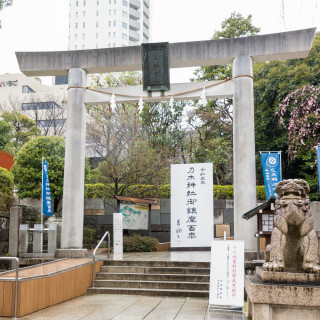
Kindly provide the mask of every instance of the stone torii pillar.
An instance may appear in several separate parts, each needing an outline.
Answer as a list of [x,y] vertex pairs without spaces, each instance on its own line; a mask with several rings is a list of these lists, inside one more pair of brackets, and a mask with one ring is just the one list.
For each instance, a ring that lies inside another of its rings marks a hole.
[[[256,62],[303,58],[309,55],[316,28],[273,34],[239,38],[178,43],[170,43],[170,68],[193,67],[215,65],[233,64],[234,88],[233,96],[234,106],[234,160],[234,193],[235,239],[245,240],[245,251],[255,251],[255,242],[256,222],[254,218],[247,221],[241,219],[241,215],[256,206],[255,152],[254,127],[254,116],[252,63]],[[85,132],[84,117],[86,98],[89,94],[82,88],[71,88],[85,86],[85,74],[107,72],[135,71],[142,70],[140,46],[130,47],[58,52],[16,52],[20,69],[26,76],[50,76],[70,74],[67,131],[66,153],[65,164],[65,176],[63,202],[62,248],[70,252],[81,250],[82,246],[84,192],[83,188],[85,155],[84,157]],[[162,97],[158,101],[166,100]]]

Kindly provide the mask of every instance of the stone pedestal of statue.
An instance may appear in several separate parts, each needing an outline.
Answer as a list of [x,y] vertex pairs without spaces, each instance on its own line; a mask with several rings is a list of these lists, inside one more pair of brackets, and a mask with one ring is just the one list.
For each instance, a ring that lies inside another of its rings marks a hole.
[[320,319],[320,275],[316,274],[300,272],[291,272],[286,270],[283,272],[265,271],[260,267],[256,267],[256,275],[246,276],[245,283],[245,287],[248,299],[248,318],[252,318],[252,320],[287,320],[291,319],[308,320],[313,320]]

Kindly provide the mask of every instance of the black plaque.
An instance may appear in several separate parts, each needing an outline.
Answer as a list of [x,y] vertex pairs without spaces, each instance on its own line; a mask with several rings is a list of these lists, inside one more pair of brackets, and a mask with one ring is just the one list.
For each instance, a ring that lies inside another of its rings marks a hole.
[[146,43],[141,45],[142,49],[142,60],[143,82],[143,90],[148,92],[155,91],[163,91],[170,90],[169,65],[169,42],[163,43]]

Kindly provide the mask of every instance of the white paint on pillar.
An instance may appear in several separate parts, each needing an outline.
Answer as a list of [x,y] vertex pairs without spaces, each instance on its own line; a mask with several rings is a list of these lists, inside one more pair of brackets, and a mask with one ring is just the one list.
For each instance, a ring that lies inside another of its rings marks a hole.
[[254,236],[257,230],[257,225],[256,216],[248,220],[241,219],[242,215],[253,208],[257,205],[256,196],[256,176],[255,153],[254,109],[253,86],[253,79],[247,76],[253,76],[252,59],[248,56],[237,56],[233,62],[233,77],[242,76],[234,79],[233,116],[233,159],[234,191],[234,217],[235,239],[245,241],[245,251],[256,251],[256,240]]
[[84,184],[85,162],[85,149],[86,127],[86,108],[84,103],[85,93],[85,88],[71,88],[74,87],[86,87],[87,83],[87,75],[86,71],[80,68],[73,68],[69,70],[68,112],[67,123],[65,156],[64,179],[63,201],[62,212],[62,224],[61,249],[82,249],[83,239],[84,199]]

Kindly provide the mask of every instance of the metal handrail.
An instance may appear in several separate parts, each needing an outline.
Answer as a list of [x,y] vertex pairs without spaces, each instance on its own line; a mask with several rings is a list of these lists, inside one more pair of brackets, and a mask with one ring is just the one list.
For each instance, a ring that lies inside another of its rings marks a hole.
[[19,259],[16,257],[0,257],[0,260],[15,260],[16,262],[16,271],[15,284],[15,288],[14,305],[14,315],[13,319],[17,319],[17,305],[18,287],[18,283],[19,265]]
[[110,235],[109,231],[106,231],[106,232],[99,242],[95,249],[94,249],[93,253],[93,257],[92,276],[92,288],[94,288],[95,272],[95,255],[97,250],[100,246],[102,242],[108,234],[108,259],[110,259]]

